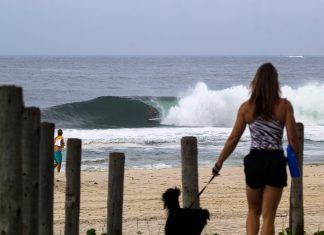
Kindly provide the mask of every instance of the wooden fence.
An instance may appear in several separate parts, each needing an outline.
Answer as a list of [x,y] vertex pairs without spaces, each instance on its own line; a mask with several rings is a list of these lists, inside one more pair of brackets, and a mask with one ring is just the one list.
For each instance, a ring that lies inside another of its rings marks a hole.
[[[0,131],[1,135],[0,144],[0,235],[53,235],[53,185],[54,181],[53,150],[54,123],[41,123],[40,118],[40,110],[34,107],[25,108],[23,104],[22,88],[14,86],[0,86]],[[66,173],[65,222],[65,235],[79,235],[80,187],[81,139],[68,139],[67,146]],[[109,172],[107,210],[107,231],[109,235],[122,235],[122,219],[125,157],[124,153],[109,153]],[[181,143],[183,207],[187,207],[195,198],[198,193],[198,158],[197,139],[193,137],[182,137]],[[304,234],[302,177],[292,180],[291,188],[290,213],[290,225],[294,235]],[[297,127],[300,144],[300,153],[303,153],[303,125],[298,122]],[[299,164],[302,170],[303,154],[300,154]],[[199,208],[199,199],[193,204],[193,208]]]

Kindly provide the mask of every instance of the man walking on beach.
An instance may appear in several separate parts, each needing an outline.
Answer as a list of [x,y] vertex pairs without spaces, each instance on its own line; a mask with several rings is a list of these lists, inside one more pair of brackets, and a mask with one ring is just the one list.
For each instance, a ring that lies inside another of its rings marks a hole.
[[58,135],[55,137],[54,142],[54,159],[55,161],[54,168],[57,168],[57,172],[60,172],[61,168],[62,158],[62,149],[63,149],[65,145],[64,141],[63,136],[62,137],[63,132],[60,128],[57,133]]

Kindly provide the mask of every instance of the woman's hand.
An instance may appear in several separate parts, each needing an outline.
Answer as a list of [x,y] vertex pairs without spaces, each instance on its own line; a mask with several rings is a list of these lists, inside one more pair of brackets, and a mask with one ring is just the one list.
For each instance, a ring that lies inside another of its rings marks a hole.
[[212,173],[214,176],[219,175],[219,171],[220,171],[222,167],[222,163],[220,162],[216,162],[213,168],[212,169]]

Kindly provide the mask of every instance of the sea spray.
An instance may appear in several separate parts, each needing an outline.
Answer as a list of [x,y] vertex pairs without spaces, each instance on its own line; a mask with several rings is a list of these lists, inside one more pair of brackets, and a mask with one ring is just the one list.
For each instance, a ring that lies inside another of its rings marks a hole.
[[162,122],[162,124],[180,126],[210,126],[227,127],[232,126],[236,116],[236,114],[240,104],[247,98],[248,90],[245,86],[237,86],[217,91],[209,90],[206,84],[202,82],[199,82],[191,93],[181,98],[176,106],[172,107],[166,117]]
[[[226,89],[218,90],[210,90],[205,83],[199,82],[192,91],[179,99],[179,101],[175,106],[171,107],[166,117],[163,119],[162,124],[180,126],[206,126],[231,127],[235,120],[238,109],[241,103],[248,99],[249,93],[249,88],[242,86],[234,86]],[[292,104],[295,110],[295,115],[296,121],[305,123],[303,125],[324,125],[324,84],[318,84],[314,85],[310,84],[294,89],[289,86],[282,86],[282,96],[287,98]]]
[[295,112],[295,117],[298,122],[302,122],[306,125],[324,125],[324,84],[308,84],[310,85],[305,85],[296,89],[292,89],[291,87],[287,86],[282,86],[282,93],[283,97],[287,97],[293,105]]

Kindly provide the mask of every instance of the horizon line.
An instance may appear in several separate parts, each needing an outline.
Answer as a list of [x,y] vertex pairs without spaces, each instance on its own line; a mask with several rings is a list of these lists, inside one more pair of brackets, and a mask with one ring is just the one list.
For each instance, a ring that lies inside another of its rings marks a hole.
[[131,57],[156,57],[154,56],[160,57],[164,57],[162,56],[169,57],[173,56],[176,57],[196,56],[205,57],[227,57],[234,56],[241,57],[239,56],[245,57],[254,56],[259,57],[257,56],[264,57],[262,56],[268,57],[266,56],[279,57],[294,57],[298,58],[307,57],[324,57],[324,54],[0,54],[0,57],[21,56],[84,56],[84,57],[88,56],[109,57],[120,57],[124,56]]

